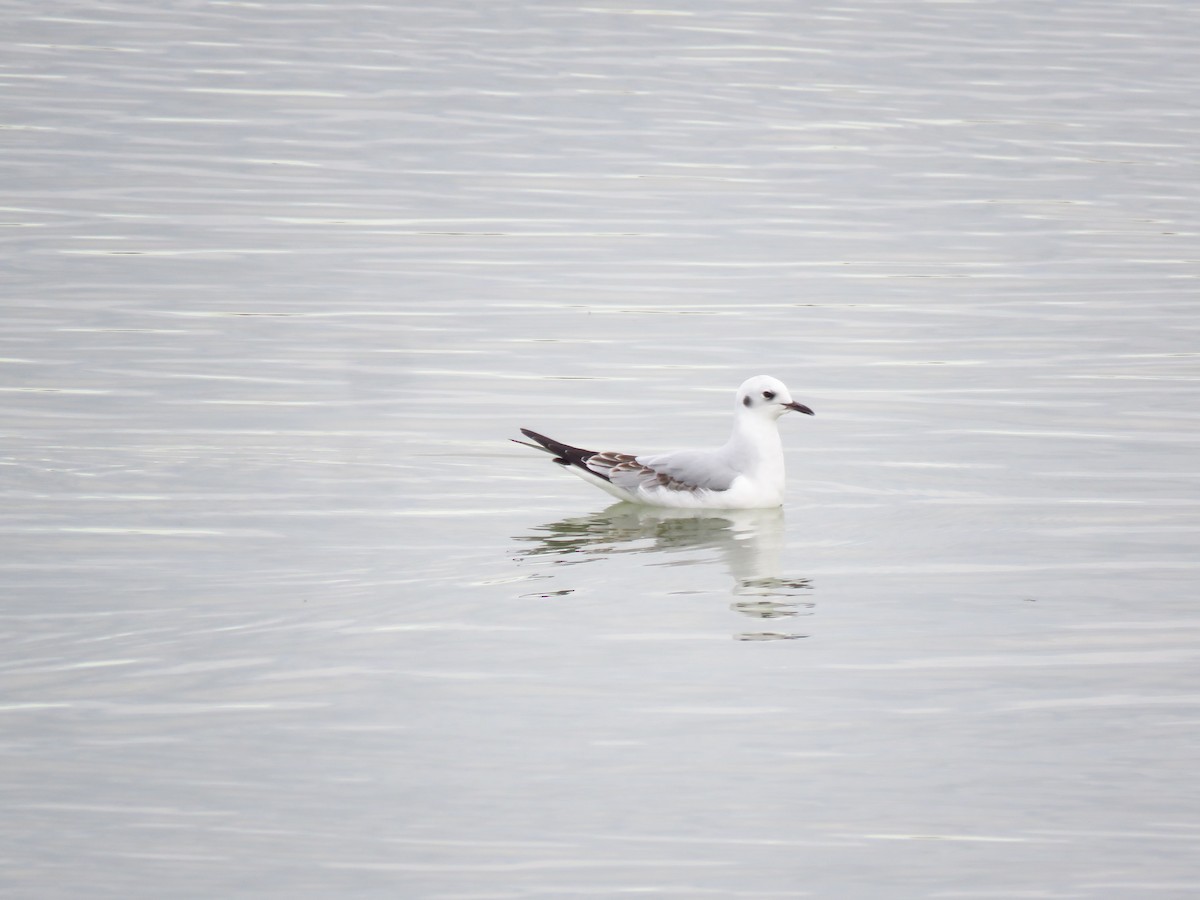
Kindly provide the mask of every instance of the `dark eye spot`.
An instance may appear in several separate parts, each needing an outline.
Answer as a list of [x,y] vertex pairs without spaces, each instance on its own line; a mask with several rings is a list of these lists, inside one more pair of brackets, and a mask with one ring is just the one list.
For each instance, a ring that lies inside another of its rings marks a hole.
[[764,391],[762,395],[764,399],[768,400],[773,400],[776,396],[775,392],[771,391]]
[[751,398],[747,395],[743,400],[743,405],[747,407],[751,406]]

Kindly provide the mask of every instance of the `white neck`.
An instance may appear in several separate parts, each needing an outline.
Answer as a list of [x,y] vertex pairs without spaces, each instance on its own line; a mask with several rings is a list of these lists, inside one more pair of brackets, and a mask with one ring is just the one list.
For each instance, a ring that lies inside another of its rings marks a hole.
[[754,473],[756,477],[776,482],[782,491],[785,475],[782,445],[777,426],[777,420],[747,411],[738,410],[731,437],[722,449],[731,459],[737,461],[740,468]]

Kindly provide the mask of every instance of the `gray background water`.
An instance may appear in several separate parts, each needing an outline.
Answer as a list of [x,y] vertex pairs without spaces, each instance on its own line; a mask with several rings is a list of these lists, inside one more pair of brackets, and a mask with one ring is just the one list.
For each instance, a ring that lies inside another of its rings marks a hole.
[[[19,897],[369,896],[438,898],[605,897],[1193,897],[1200,894],[1200,536],[1197,276],[1200,16],[1193,2],[786,2],[629,4],[95,3],[9,3],[0,55],[3,227],[0,747],[0,889]],[[818,415],[783,419],[791,492],[784,512],[681,518],[625,510],[508,439],[524,424],[584,446],[648,452],[723,441],[736,384],[759,371],[781,377]]]

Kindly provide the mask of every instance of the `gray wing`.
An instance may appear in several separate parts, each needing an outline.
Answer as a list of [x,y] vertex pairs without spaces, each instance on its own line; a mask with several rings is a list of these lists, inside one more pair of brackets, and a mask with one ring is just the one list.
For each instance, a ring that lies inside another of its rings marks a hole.
[[739,473],[713,453],[702,451],[681,451],[662,455],[642,456],[608,452],[598,453],[588,459],[586,464],[588,468],[620,487],[630,491],[660,487],[670,490],[687,491],[705,490],[720,491],[728,490]]

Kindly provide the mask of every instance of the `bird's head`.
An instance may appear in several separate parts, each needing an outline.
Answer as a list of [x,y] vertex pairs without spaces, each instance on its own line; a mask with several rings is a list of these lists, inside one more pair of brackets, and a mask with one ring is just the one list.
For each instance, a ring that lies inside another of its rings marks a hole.
[[790,411],[795,411],[814,416],[813,411],[805,405],[793,400],[788,388],[780,380],[764,375],[759,375],[746,380],[737,391],[737,407],[739,411],[775,419]]

